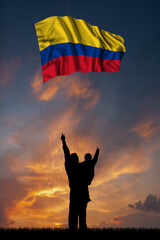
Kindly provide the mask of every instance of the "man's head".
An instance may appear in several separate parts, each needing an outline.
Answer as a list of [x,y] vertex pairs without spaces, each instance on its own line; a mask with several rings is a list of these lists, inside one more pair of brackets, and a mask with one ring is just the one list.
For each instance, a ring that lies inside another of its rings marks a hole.
[[73,164],[78,164],[79,160],[78,155],[76,153],[72,153],[70,156],[70,160],[71,160]]
[[87,155],[86,153],[84,157],[86,162],[88,162],[92,160],[92,155],[89,153],[87,153]]

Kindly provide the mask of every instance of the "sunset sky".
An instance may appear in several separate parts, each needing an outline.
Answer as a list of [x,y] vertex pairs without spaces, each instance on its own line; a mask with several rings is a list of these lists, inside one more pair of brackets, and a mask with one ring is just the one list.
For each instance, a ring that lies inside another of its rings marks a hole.
[[[69,194],[68,180],[65,172],[63,151],[60,137],[62,132],[66,135],[66,140],[71,152],[77,152],[79,159],[83,161],[85,152],[89,152],[94,155],[96,148],[100,147],[100,157],[95,169],[95,177],[89,189],[92,202],[88,203],[87,216],[88,227],[160,227],[160,83],[160,13],[160,0],[114,0],[86,1],[64,0],[46,0],[20,1],[0,0],[0,22],[1,26],[0,47],[0,227],[66,227],[68,220]],[[114,73],[81,73],[77,72],[67,76],[54,77],[43,85],[39,49],[34,24],[50,16],[70,16],[82,19],[105,30],[122,36],[125,41],[126,53],[122,61],[120,72]]]

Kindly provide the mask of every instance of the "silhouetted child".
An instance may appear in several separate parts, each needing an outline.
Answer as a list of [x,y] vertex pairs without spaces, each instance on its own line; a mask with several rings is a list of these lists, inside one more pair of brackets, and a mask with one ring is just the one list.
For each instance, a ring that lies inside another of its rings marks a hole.
[[96,162],[97,164],[99,153],[99,148],[98,147],[93,158],[92,160],[92,155],[89,153],[85,154],[85,161],[78,164],[82,165],[81,166],[83,170],[83,174],[82,178],[84,182],[88,185],[90,185],[94,177],[94,169]]

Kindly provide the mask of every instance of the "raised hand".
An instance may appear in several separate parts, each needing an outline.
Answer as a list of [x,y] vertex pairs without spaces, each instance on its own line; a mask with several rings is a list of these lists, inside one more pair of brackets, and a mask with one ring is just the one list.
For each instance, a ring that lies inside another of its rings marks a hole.
[[96,152],[100,153],[99,152],[99,148],[97,146]]
[[65,136],[62,132],[61,139],[63,141],[65,141]]

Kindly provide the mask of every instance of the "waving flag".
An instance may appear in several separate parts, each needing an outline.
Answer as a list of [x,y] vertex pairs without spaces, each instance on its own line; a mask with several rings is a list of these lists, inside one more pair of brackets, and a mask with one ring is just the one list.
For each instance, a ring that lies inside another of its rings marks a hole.
[[104,71],[105,72],[116,72],[120,70],[121,60],[125,52],[124,40],[121,36],[110,33],[101,29],[97,26],[93,26],[81,19],[76,19],[72,17],[68,16],[62,17],[57,16],[53,16],[45,19],[35,24],[35,27],[38,40],[42,66],[43,82],[60,75],[68,75],[75,72],[84,72],[84,73],[93,71],[98,72]]

